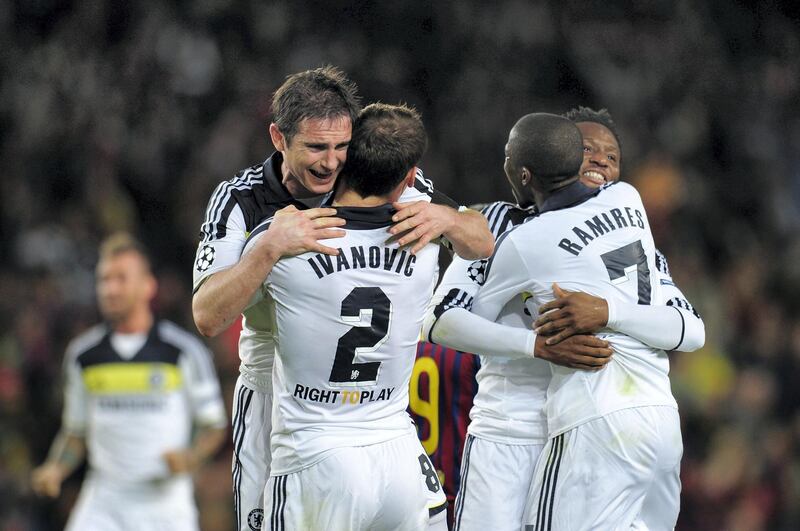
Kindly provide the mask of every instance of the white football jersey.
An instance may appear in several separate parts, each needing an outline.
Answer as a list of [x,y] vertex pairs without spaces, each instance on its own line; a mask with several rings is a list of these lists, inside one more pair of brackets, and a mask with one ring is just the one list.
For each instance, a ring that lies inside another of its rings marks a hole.
[[[657,276],[656,251],[645,211],[638,192],[627,183],[615,183],[594,191],[577,182],[548,199],[538,215],[503,235],[498,241],[495,252],[487,267],[485,283],[475,297],[472,312],[494,321],[504,312],[510,302],[525,294],[530,314],[536,315],[541,304],[553,299],[552,284],[557,283],[565,290],[583,291],[608,300],[645,305],[666,303]],[[588,372],[551,365],[552,377],[547,393],[546,414],[551,437],[580,424],[619,409],[649,405],[677,406],[671,392],[668,375],[669,365],[666,353],[620,333],[605,329],[598,336],[610,342],[615,353],[608,365],[599,372]]]
[[[239,172],[233,179],[221,183],[214,191],[207,207],[205,219],[200,231],[200,240],[193,269],[193,290],[197,291],[202,283],[212,274],[232,267],[239,261],[247,239],[258,224],[274,216],[277,211],[292,204],[300,210],[319,206],[330,194],[301,202],[293,198],[282,182],[280,169],[283,159],[280,152],[275,152],[263,163]],[[243,312],[242,330],[239,341],[239,353],[242,373],[249,383],[264,392],[268,392],[274,356],[274,344],[273,333],[275,326],[271,297],[258,294]],[[405,202],[423,200],[456,206],[447,196],[435,191],[431,182],[418,169],[414,188],[407,188],[398,201]]]
[[[468,433],[494,442],[510,444],[543,443],[547,437],[547,423],[544,412],[546,391],[551,375],[549,364],[542,360],[531,358],[517,358],[480,355],[480,368],[477,373],[478,391],[473,400]],[[437,317],[451,308],[460,307],[470,311],[473,299],[483,283],[488,260],[466,260],[456,255],[444,275],[433,297],[433,313]],[[484,207],[482,212],[487,219],[495,238],[522,222],[534,213],[534,209],[524,209],[507,202],[495,202]],[[533,320],[520,295],[507,301],[494,320],[498,323],[519,328],[530,329]]]
[[[345,237],[324,241],[326,245],[341,248],[338,256],[309,253],[279,260],[265,282],[265,289],[275,308],[276,322],[273,388],[272,475],[284,475],[311,466],[339,448],[380,443],[415,431],[406,410],[408,405],[408,387],[424,312],[430,300],[438,271],[438,246],[431,244],[415,255],[393,243],[387,243],[393,210],[387,205],[374,208],[337,208],[337,215],[347,220]],[[245,250],[266,231],[269,221],[255,230]]]
[[68,432],[86,437],[90,470],[96,476],[115,481],[127,482],[148,481],[169,477],[168,465],[162,456],[166,451],[189,448],[193,424],[221,428],[226,426],[225,408],[211,355],[199,339],[167,321],[158,321],[153,325],[144,343],[133,356],[124,356],[115,350],[110,330],[104,324],[94,327],[71,342],[65,357],[65,405],[63,415],[63,427]]

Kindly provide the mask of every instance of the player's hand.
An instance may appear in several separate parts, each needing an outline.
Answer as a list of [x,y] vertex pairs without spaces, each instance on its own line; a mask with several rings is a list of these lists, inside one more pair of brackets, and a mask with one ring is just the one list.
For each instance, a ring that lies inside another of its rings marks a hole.
[[534,350],[534,357],[542,359],[561,366],[590,371],[597,371],[603,368],[611,359],[613,351],[607,342],[591,335],[573,335],[554,345],[547,345],[543,336],[537,335]]
[[64,472],[62,467],[56,463],[46,463],[32,470],[31,484],[33,491],[38,495],[56,498],[59,496],[61,487],[64,477]]
[[302,211],[291,205],[278,211],[269,227],[265,236],[257,243],[267,247],[277,256],[281,257],[298,255],[309,251],[322,253],[330,255],[338,255],[337,249],[320,244],[318,240],[341,237],[345,236],[345,231],[337,228],[345,225],[345,219],[334,217],[337,211],[333,208],[315,208]]
[[547,345],[554,345],[575,334],[587,334],[595,332],[606,326],[608,319],[608,305],[605,299],[597,297],[581,292],[565,291],[556,284],[552,284],[556,299],[542,305],[539,309],[540,317],[534,322],[534,329],[540,336],[548,336],[546,341]]
[[162,456],[166,463],[171,474],[174,475],[192,472],[197,465],[197,461],[190,450],[186,449],[184,450],[176,450],[165,452]]
[[397,212],[391,219],[396,223],[388,230],[392,235],[399,236],[398,242],[400,246],[412,244],[411,253],[415,254],[424,248],[426,244],[451,230],[457,222],[457,210],[447,206],[435,204],[425,201],[416,201],[405,203],[392,203]]

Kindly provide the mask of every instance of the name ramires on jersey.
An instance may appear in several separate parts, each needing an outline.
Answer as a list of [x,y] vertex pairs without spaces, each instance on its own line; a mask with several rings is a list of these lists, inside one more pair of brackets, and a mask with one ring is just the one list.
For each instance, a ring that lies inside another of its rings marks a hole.
[[385,248],[374,246],[366,248],[362,246],[354,246],[346,250],[339,248],[339,254],[335,256],[320,254],[315,255],[307,261],[316,274],[320,279],[333,273],[353,269],[381,269],[410,277],[413,273],[416,256],[404,250]]
[[322,389],[296,384],[293,397],[314,402],[347,405],[355,405],[372,402],[389,400],[395,388],[394,387],[377,390],[360,391],[356,390],[338,390]]
[[562,238],[558,244],[558,247],[578,257],[584,247],[595,238],[619,229],[631,227],[645,228],[643,213],[638,209],[630,207],[624,207],[624,211],[618,208],[611,209],[584,221],[585,225],[589,232],[578,226],[573,227],[572,231],[582,244],[576,243],[574,238]]

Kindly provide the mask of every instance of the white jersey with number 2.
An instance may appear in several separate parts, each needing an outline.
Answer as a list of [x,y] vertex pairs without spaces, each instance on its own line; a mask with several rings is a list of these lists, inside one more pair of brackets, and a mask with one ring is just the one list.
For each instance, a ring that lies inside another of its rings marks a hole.
[[[408,387],[424,312],[432,294],[438,270],[438,247],[431,243],[415,255],[393,243],[387,243],[393,210],[387,206],[372,208],[337,208],[337,216],[346,219],[346,237],[322,241],[325,245],[339,247],[339,256],[308,253],[278,261],[263,286],[275,304],[276,319],[272,445],[272,476],[296,472],[317,463],[340,448],[376,444],[415,432],[406,410],[408,403]],[[267,228],[268,222],[255,230],[248,245]]]

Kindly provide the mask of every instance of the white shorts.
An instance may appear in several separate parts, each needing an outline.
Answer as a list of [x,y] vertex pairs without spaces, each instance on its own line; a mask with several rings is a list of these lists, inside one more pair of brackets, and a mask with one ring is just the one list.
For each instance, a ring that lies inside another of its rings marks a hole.
[[532,480],[537,460],[545,444],[512,445],[492,442],[469,434],[465,443],[461,469],[461,486],[456,499],[454,515],[454,531],[501,531],[510,530],[517,531],[521,528],[524,509]]
[[264,517],[264,494],[266,485],[269,478],[271,461],[270,444],[272,401],[272,394],[260,391],[250,384],[240,375],[235,386],[232,419],[233,442],[232,477],[234,504],[237,521],[237,531],[260,531]]
[[430,517],[440,514],[446,507],[446,499],[435,470],[415,434],[412,433],[383,443],[367,446],[342,448],[314,465],[295,473],[270,478],[265,497],[265,517],[264,528],[273,531],[299,531],[314,530],[339,531],[377,530],[396,531],[403,530],[416,531],[426,529]]
[[178,530],[195,531],[199,530],[197,510],[194,503],[191,478],[187,476],[139,485],[124,484],[89,476],[84,481],[80,494],[66,526],[66,531],[167,531]]
[[524,519],[524,531],[550,530],[555,531],[614,530],[647,529],[651,531],[673,529],[677,520],[680,498],[680,462],[683,450],[677,409],[666,406],[650,406],[621,410],[583,424],[549,440],[538,461]]

